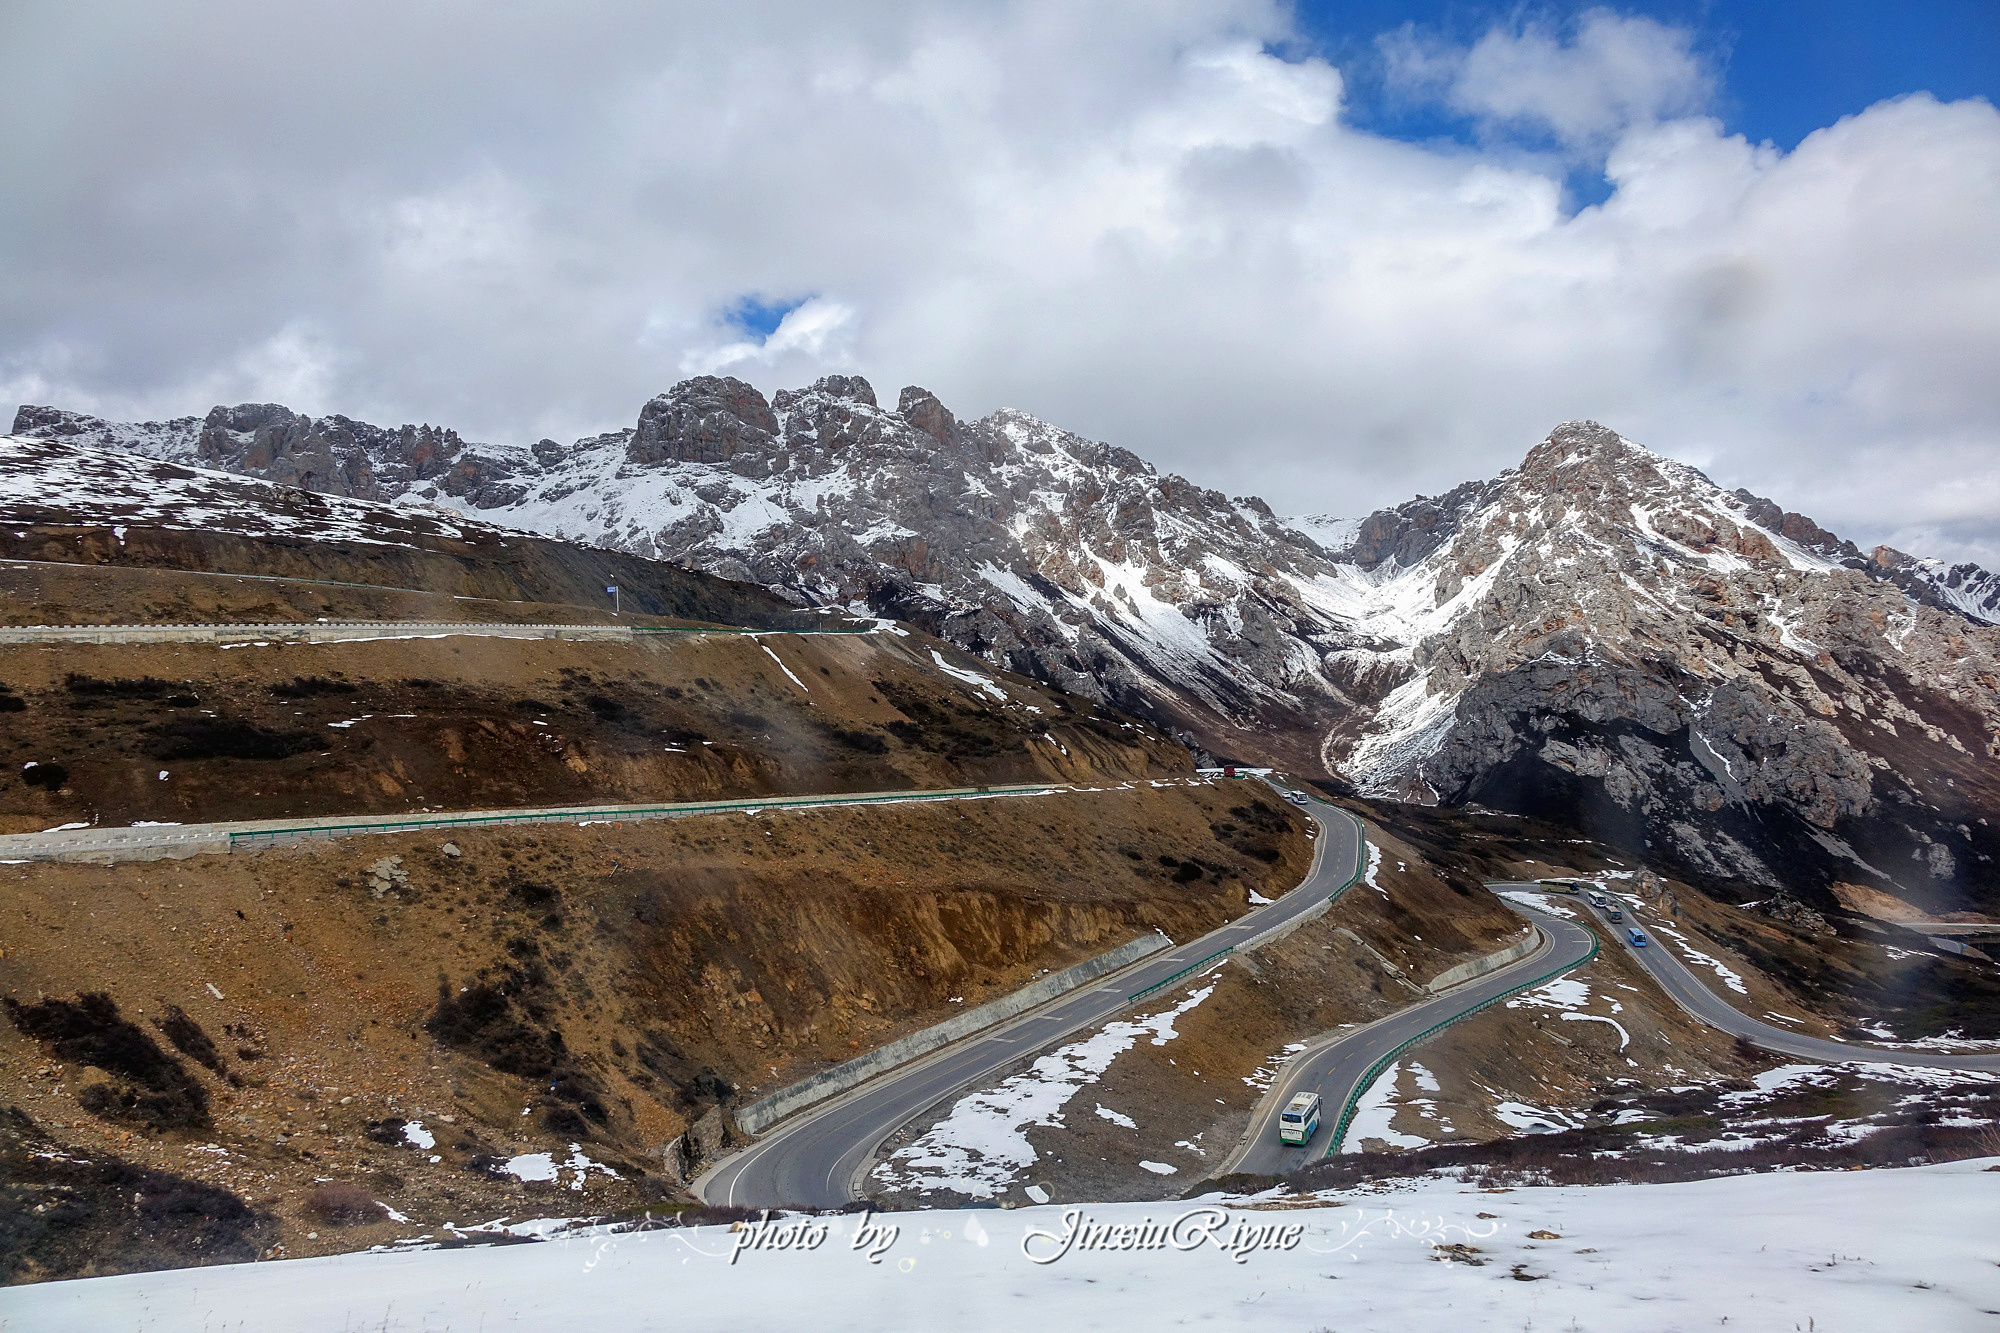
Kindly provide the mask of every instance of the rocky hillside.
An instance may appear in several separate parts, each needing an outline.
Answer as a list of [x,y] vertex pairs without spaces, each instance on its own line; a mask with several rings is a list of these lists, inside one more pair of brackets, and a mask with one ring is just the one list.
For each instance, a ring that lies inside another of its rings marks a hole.
[[1397,579],[1434,617],[1435,630],[1409,646],[1408,674],[1364,726],[1343,762],[1377,791],[1552,815],[1716,879],[1766,886],[1878,881],[1933,907],[1993,897],[1999,841],[1987,821],[2000,805],[1991,759],[2000,754],[2000,634],[1937,597],[1915,599],[1896,580],[1910,567],[1883,556],[1853,569],[1836,539],[1756,498],[1722,492],[1696,471],[1647,452],[1592,422],[1560,427],[1451,521],[1449,534]]
[[[463,619],[608,619],[607,586],[618,585],[627,616],[772,628],[800,628],[827,622],[766,590],[659,561],[517,532],[408,497],[395,504],[362,501],[119,452],[83,437],[0,439],[0,558],[97,569],[204,571],[316,582],[333,591],[321,613],[332,618]],[[13,578],[0,605],[0,624],[301,618],[299,609],[236,599],[203,615],[181,597],[156,598],[127,582],[108,604],[102,595],[112,582],[101,577],[57,595],[25,597]],[[383,591],[429,594],[422,608],[382,606]]]
[[1719,885],[1874,886],[1939,911],[1991,903],[2000,786],[1990,773],[2000,740],[2000,576],[1878,549],[1869,554],[1765,499],[1730,491],[1591,422],[1561,425],[1512,471],[1353,521],[1280,518],[1260,499],[1225,497],[1011,409],[966,424],[921,388],[905,388],[891,412],[860,378],[834,376],[770,399],[737,379],[692,379],[647,403],[631,431],[519,450],[473,444],[428,426],[392,431],[260,405],[215,409],[206,419],[128,426],[24,407],[16,432],[74,438],[359,496],[450,506],[514,527],[675,562],[769,587],[798,604],[863,608],[916,622],[991,662],[1162,719],[1208,749],[1323,772],[1367,794],[1555,815]]

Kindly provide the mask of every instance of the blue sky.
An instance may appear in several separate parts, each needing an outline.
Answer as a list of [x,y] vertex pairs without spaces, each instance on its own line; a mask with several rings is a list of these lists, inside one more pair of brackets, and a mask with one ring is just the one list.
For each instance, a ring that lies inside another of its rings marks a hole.
[[[1723,72],[1722,94],[1714,108],[1730,130],[1790,151],[1805,135],[1889,97],[1924,90],[1946,101],[1975,96],[2000,100],[2000,3],[1995,0],[1810,0],[1762,0],[1752,3],[1672,1],[1609,5],[1622,15],[1642,15],[1696,34],[1695,49]],[[1469,122],[1440,115],[1435,107],[1399,108],[1385,103],[1375,47],[1377,36],[1410,22],[1452,41],[1470,42],[1495,25],[1539,20],[1559,30],[1572,30],[1577,16],[1599,5],[1576,3],[1514,5],[1396,0],[1305,0],[1299,7],[1300,26],[1349,79],[1349,116],[1354,123],[1394,137],[1468,136]]]

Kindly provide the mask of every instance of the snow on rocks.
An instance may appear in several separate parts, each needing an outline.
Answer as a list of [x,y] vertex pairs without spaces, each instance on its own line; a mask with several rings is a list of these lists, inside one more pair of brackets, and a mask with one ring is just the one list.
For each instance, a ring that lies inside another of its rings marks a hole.
[[1285,1046],[1281,1052],[1268,1058],[1257,1070],[1243,1080],[1246,1085],[1261,1092],[1267,1090],[1273,1085],[1278,1073],[1293,1057],[1307,1048],[1307,1043],[1293,1043]]
[[421,512],[402,507],[318,494],[230,473],[182,466],[70,442],[0,436],[0,523],[99,521],[106,524],[381,545],[417,545],[420,538],[462,540],[475,533],[497,534],[506,530],[441,511]]
[[1684,933],[1662,923],[1655,913],[1648,918],[1648,925],[1654,932],[1672,939],[1678,947],[1678,951],[1690,960],[1712,970],[1726,987],[1740,995],[1748,995],[1748,991],[1741,975],[1710,954],[1696,948]]
[[574,1191],[583,1191],[588,1176],[594,1172],[617,1178],[618,1173],[609,1166],[591,1160],[578,1143],[571,1143],[567,1159],[558,1161],[555,1153],[543,1152],[516,1155],[494,1169],[524,1182],[555,1182]]
[[1366,844],[1367,860],[1362,882],[1387,898],[1387,890],[1376,880],[1382,859],[1380,848],[1370,841]]
[[978,672],[955,667],[946,662],[939,652],[933,648],[931,655],[936,666],[947,675],[964,683],[972,685],[1002,704],[1009,702],[1009,697],[993,678]]
[[1576,977],[1562,977],[1509,999],[1504,1003],[1508,1009],[1529,1009],[1544,1008],[1558,1011],[1562,1021],[1604,1022],[1617,1032],[1621,1051],[1630,1045],[1630,1035],[1623,1025],[1609,1015],[1583,1012],[1588,1007],[1600,1003],[1607,1007],[1610,1015],[1623,1012],[1623,1003],[1610,996],[1594,996],[1587,981]]
[[1496,895],[1537,911],[1578,920],[1578,914],[1573,907],[1563,902],[1565,895],[1511,889],[1498,891]]

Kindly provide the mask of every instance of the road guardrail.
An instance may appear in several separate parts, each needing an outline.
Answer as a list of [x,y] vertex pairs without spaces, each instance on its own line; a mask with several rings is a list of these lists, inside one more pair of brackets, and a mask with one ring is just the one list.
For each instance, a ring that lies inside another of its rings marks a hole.
[[1476,1005],[1443,1020],[1406,1040],[1378,1059],[1355,1085],[1346,1101],[1322,1159],[1336,1155],[1365,1092],[1404,1052],[1449,1027],[1481,1012],[1495,1004],[1550,980],[1587,963],[1598,955],[1599,945],[1596,933],[1590,930],[1591,947],[1584,956],[1519,985],[1497,993]]

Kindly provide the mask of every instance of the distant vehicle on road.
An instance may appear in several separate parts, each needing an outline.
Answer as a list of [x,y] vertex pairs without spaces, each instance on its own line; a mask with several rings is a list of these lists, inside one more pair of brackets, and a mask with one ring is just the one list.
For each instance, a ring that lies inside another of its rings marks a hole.
[[1610,905],[1609,901],[1605,894],[1599,891],[1593,890],[1588,893],[1588,898],[1592,905],[1601,909],[1607,909]]
[[1535,882],[1540,885],[1551,888],[1559,892],[1567,894],[1575,894],[1579,888],[1579,881],[1560,879],[1542,879]]
[[1636,947],[1645,947],[1649,944],[1643,932],[1636,928],[1628,929],[1628,938],[1631,944]]
[[1295,1095],[1280,1112],[1278,1134],[1282,1143],[1302,1145],[1310,1141],[1318,1128],[1321,1110],[1321,1097],[1315,1092],[1304,1092]]
[[1286,797],[1293,803],[1302,807],[1307,805],[1307,799],[1302,793],[1296,792],[1289,792]]
[[1615,923],[1624,921],[1624,915],[1618,907],[1613,906],[1609,908],[1606,914],[1609,920]]

